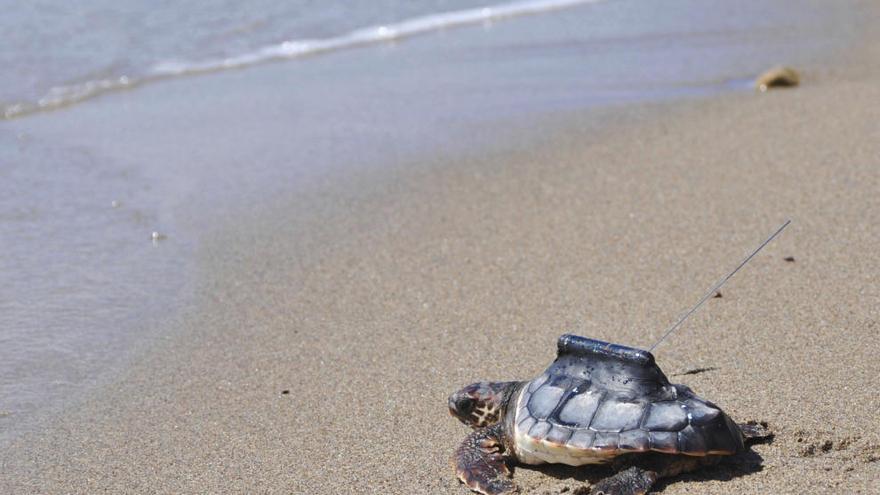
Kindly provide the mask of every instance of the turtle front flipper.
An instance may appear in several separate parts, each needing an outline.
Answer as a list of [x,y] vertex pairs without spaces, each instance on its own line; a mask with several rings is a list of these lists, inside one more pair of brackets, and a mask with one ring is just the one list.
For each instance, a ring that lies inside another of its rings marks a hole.
[[458,478],[472,490],[487,495],[499,495],[517,492],[517,487],[509,480],[510,472],[505,462],[503,435],[503,424],[496,424],[491,426],[474,430],[455,451],[452,460]]
[[656,472],[634,466],[621,471],[610,477],[604,479],[591,487],[590,495],[643,495],[647,493],[656,481],[658,477]]

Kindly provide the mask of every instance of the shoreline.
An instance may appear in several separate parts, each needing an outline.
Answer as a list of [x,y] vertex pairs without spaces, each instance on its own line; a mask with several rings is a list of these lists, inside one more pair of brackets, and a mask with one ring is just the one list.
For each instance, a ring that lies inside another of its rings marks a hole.
[[[717,160],[730,150],[697,149],[713,164],[688,181],[698,197],[640,200],[629,212],[616,206],[634,202],[611,193],[643,191],[643,181],[618,183],[641,166],[622,157],[614,160],[617,171],[598,167],[608,191],[589,190],[608,204],[597,211],[576,203],[568,213],[552,206],[553,197],[572,199],[571,182],[533,169],[534,162],[500,167],[477,182],[496,200],[514,191],[533,231],[520,232],[522,217],[511,218],[500,205],[472,228],[449,219],[484,202],[444,200],[441,227],[413,226],[422,213],[404,215],[405,238],[423,239],[400,242],[392,219],[383,221],[380,234],[359,231],[304,273],[289,264],[289,240],[266,239],[250,253],[251,263],[277,267],[288,261],[284,274],[257,273],[257,293],[245,295],[219,289],[242,276],[220,258],[203,269],[215,281],[204,284],[203,305],[187,324],[190,334],[132,368],[121,381],[67,416],[39,438],[8,450],[19,455],[2,459],[13,492],[108,489],[115,490],[334,493],[344,488],[389,493],[464,493],[442,461],[466,431],[443,410],[446,393],[475,379],[527,378],[551,360],[555,328],[636,345],[646,341],[641,328],[661,329],[673,315],[770,226],[786,204],[799,205],[792,228],[729,285],[720,304],[712,303],[657,354],[660,364],[669,375],[711,365],[716,371],[687,377],[686,383],[723,407],[738,420],[768,420],[778,435],[774,444],[754,448],[764,458],[764,471],[723,481],[697,476],[701,493],[792,493],[833,488],[869,492],[879,464],[867,461],[880,438],[871,435],[871,412],[877,405],[868,385],[879,370],[871,357],[878,347],[872,325],[878,294],[851,279],[852,269],[876,276],[878,266],[867,256],[840,256],[840,247],[870,246],[877,236],[861,223],[842,223],[835,229],[827,220],[848,218],[849,202],[830,212],[825,201],[839,196],[825,184],[810,183],[780,196],[763,197],[765,180],[788,176],[794,163],[781,161],[715,199],[721,211],[689,216],[688,226],[674,223],[680,212],[719,193],[703,175],[732,179]],[[785,120],[794,127],[803,114],[841,108],[833,86],[693,104],[698,116],[679,109],[665,131],[657,124],[630,127],[645,139],[628,158],[636,159],[686,129],[703,138],[716,135],[722,126],[711,117],[734,116],[755,125],[763,112],[799,108]],[[560,479],[523,467],[515,475],[522,487],[539,490],[578,486],[565,471]],[[612,157],[631,134],[590,144],[586,157]],[[833,456],[803,454],[827,441],[842,448]],[[431,345],[406,338],[408,327],[432,333]],[[462,184],[463,168],[439,184],[446,193]],[[753,128],[745,135],[761,146],[777,139]],[[663,493],[687,493],[693,483],[680,481],[667,485]],[[576,144],[568,142],[568,172],[577,175]],[[664,153],[656,166],[690,169]],[[741,193],[759,201],[757,209],[738,204]],[[824,399],[808,408],[795,407],[806,396]],[[835,161],[835,167],[859,174],[860,166]],[[558,236],[549,252],[539,248],[554,231]],[[852,331],[852,339],[838,340],[838,325]],[[859,84],[854,96],[869,96],[874,89]],[[574,222],[583,228],[558,233],[557,227]],[[670,181],[661,170],[648,171],[653,180]],[[835,239],[816,238],[822,229],[834,229]],[[236,229],[236,237],[268,225]],[[625,119],[642,120],[641,110],[630,111]],[[804,159],[816,148],[808,147],[793,156]],[[391,438],[394,447],[374,453]],[[854,189],[876,188],[876,180]],[[823,139],[840,142],[840,133]],[[851,414],[838,415],[842,403]],[[781,259],[794,254],[794,265]],[[764,163],[747,167],[757,173]],[[824,288],[833,283],[835,297]]]
[[[588,112],[599,114],[592,132],[602,132],[627,105],[740,92],[739,81],[783,57],[811,68],[847,52],[858,30],[841,30],[832,36],[814,36],[826,23],[821,8],[790,11],[787,3],[761,4],[761,17],[744,8],[719,18],[713,3],[678,0],[647,16],[637,1],[617,0],[477,28],[435,33],[402,43],[333,53],[313,59],[166,82],[101,98],[60,111],[0,123],[0,156],[11,166],[10,181],[0,182],[0,208],[12,213],[0,219],[0,237],[15,239],[0,266],[0,300],[11,301],[2,308],[2,324],[7,328],[0,354],[0,437],[7,436],[42,412],[61,409],[110,377],[155,340],[178,331],[164,319],[191,304],[186,301],[197,251],[223,219],[250,215],[258,219],[262,210],[293,196],[313,199],[298,206],[307,214],[330,207],[314,192],[335,182],[357,188],[348,178],[355,173],[368,183],[393,179],[393,168],[442,167],[462,156],[534,139],[567,115]],[[832,26],[853,22],[854,13],[832,15]],[[151,243],[152,231],[163,238]],[[689,16],[698,19],[696,32]]]
[[[337,493],[341,490],[392,493],[463,493],[444,461],[465,433],[444,411],[445,396],[462,384],[479,379],[526,378],[552,360],[552,342],[565,330],[632,345],[644,345],[775,221],[794,209],[792,229],[732,282],[720,304],[710,304],[657,353],[668,375],[700,366],[718,366],[718,371],[687,377],[688,384],[741,420],[768,419],[780,435],[773,445],[757,447],[766,470],[734,479],[671,483],[663,493],[684,493],[695,485],[707,493],[800,492],[823,488],[870,490],[880,463],[867,461],[878,441],[869,420],[877,405],[868,385],[879,370],[870,357],[880,346],[874,334],[877,266],[868,247],[879,239],[866,222],[880,207],[867,193],[877,192],[875,112],[858,102],[878,101],[876,66],[849,80],[845,66],[793,90],[764,95],[736,94],[712,99],[629,105],[554,116],[494,132],[480,153],[454,152],[386,167],[378,178],[370,167],[340,174],[298,197],[264,204],[210,228],[196,248],[198,303],[183,311],[180,332],[141,356],[109,384],[50,422],[45,430],[16,439],[0,457],[4,475],[0,487],[15,493],[76,491],[245,492]],[[557,490],[575,481],[521,468],[515,478],[525,488]],[[836,456],[800,456],[801,444],[845,445]],[[817,398],[807,410],[791,410],[806,397]],[[841,327],[854,331],[849,339],[840,338]],[[794,254],[794,265],[779,261]],[[844,403],[849,416],[838,417]]]

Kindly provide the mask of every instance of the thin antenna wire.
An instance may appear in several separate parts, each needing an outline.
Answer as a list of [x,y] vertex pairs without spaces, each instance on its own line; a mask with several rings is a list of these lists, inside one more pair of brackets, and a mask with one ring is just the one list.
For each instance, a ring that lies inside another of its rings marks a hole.
[[704,302],[717,293],[718,289],[745,265],[762,249],[768,244],[790,224],[792,220],[788,219],[756,249],[743,260],[738,266],[712,287],[706,295],[689,311],[685,314],[671,327],[666,331],[663,335],[654,345],[650,347],[649,352],[651,352],[671,334],[675,330],[692,314],[700,308]]

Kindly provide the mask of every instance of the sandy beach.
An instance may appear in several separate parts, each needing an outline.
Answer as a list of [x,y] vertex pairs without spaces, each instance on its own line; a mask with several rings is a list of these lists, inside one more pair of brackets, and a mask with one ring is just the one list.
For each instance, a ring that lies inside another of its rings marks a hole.
[[[191,296],[115,375],[0,450],[0,493],[123,493],[466,494],[449,467],[448,457],[469,431],[446,412],[446,396],[474,380],[530,380],[553,361],[557,336],[567,332],[647,349],[675,318],[787,217],[794,223],[654,354],[673,382],[685,383],[739,420],[765,420],[776,435],[774,443],[754,447],[762,467],[723,466],[665,481],[657,489],[663,493],[880,493],[880,399],[875,389],[880,373],[880,64],[877,8],[859,3],[862,43],[833,65],[803,64],[801,87],[762,94],[743,91],[716,96],[549,112],[469,136],[481,146],[453,147],[431,154],[401,153],[383,167],[351,166],[317,175],[299,174],[296,194],[273,190],[263,202],[225,212],[193,245]],[[518,467],[513,477],[526,493],[556,493],[583,485],[604,471]],[[153,103],[147,90],[120,97],[132,105]],[[100,100],[85,116],[101,115]]]

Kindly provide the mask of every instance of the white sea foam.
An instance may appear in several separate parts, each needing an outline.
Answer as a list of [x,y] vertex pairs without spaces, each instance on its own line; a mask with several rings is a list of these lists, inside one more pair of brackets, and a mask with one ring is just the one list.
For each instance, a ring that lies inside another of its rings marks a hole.
[[488,23],[506,18],[537,14],[600,1],[596,0],[527,0],[512,3],[426,15],[384,25],[375,25],[354,30],[338,36],[325,38],[290,40],[234,56],[198,61],[164,61],[156,64],[140,75],[133,74],[87,81],[53,88],[38,100],[29,102],[17,102],[0,107],[0,118],[10,119],[40,111],[50,110],[73,104],[108,92],[132,88],[147,83],[168,78],[243,68],[272,61],[301,58],[339,50],[392,41],[397,41],[419,35],[450,28]]

